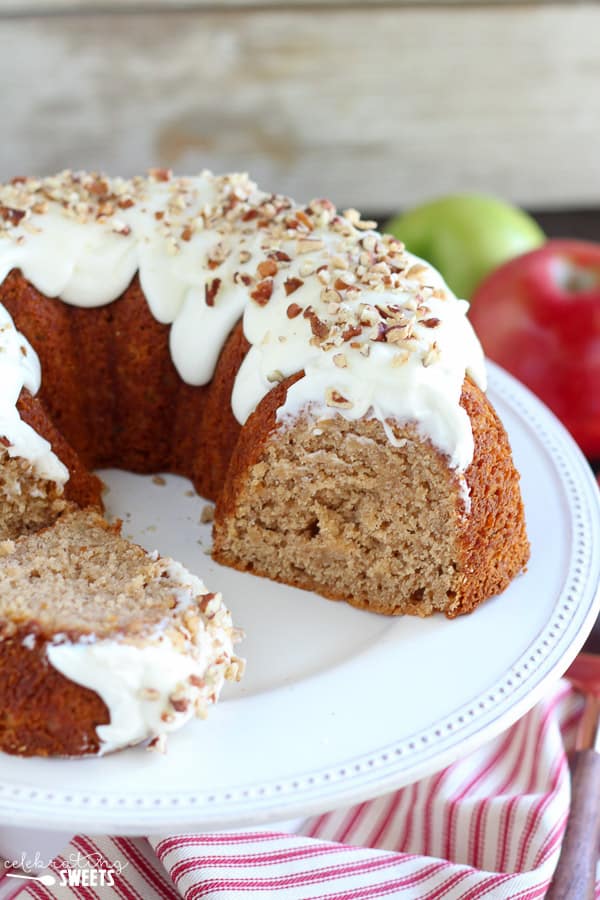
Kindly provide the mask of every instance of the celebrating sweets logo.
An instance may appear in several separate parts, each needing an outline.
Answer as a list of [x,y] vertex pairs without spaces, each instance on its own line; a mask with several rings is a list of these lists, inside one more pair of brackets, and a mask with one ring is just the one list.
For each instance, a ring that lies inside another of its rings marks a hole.
[[[7,871],[7,877],[37,881],[46,886],[56,885],[74,887],[112,887],[129,863],[116,859],[111,861],[104,857],[99,851],[86,854],[75,850],[66,857],[60,857],[60,863],[45,862],[37,851],[33,859],[22,853],[19,859],[4,860],[4,868],[19,871]],[[52,870],[38,875],[41,869],[49,869],[52,864]]]

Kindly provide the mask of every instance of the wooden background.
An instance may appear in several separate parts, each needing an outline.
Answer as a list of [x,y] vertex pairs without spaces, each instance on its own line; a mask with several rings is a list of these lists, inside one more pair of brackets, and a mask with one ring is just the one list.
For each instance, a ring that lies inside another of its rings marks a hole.
[[550,2],[340,2],[226,0],[222,3],[199,0],[28,0],[0,0],[0,70],[3,123],[0,151],[0,179],[27,172],[47,172],[66,167],[98,167],[113,173],[131,174],[153,165],[171,166],[180,171],[244,169],[265,187],[306,199],[318,194],[369,210],[392,211],[445,191],[468,189],[488,190],[537,210],[600,207],[600,5],[596,3]]

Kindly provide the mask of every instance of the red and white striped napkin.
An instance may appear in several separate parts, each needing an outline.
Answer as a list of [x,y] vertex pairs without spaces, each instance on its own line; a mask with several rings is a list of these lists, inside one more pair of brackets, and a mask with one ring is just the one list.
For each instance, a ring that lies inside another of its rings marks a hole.
[[[505,733],[438,774],[406,788],[352,808],[328,813],[306,822],[298,834],[269,831],[188,834],[142,839],[77,836],[46,872],[58,879],[73,857],[95,855],[109,867],[118,859],[123,869],[110,887],[47,886],[33,881],[16,888],[18,898],[70,898],[118,900],[254,900],[372,900],[383,897],[422,900],[475,900],[480,898],[526,900],[543,897],[557,860],[569,805],[568,757],[581,709],[581,701],[563,681],[543,701]],[[600,881],[595,896],[600,897]]]

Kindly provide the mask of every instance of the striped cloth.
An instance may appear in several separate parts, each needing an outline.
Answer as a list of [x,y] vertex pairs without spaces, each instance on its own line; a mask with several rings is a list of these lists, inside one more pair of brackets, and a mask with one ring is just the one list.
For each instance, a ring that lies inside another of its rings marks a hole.
[[[528,714],[501,736],[432,777],[377,799],[315,818],[303,824],[302,833],[292,834],[274,830],[175,835],[148,839],[77,836],[46,872],[59,881],[61,872],[73,871],[77,859],[93,858],[95,867],[110,869],[117,860],[120,874],[114,876],[114,885],[78,887],[15,881],[4,876],[0,883],[3,890],[10,884],[10,896],[23,898],[80,898],[86,900],[236,900],[369,900],[398,897],[404,900],[476,900],[480,898],[526,900],[543,897],[557,860],[569,805],[568,749],[572,747],[582,702],[563,681]],[[595,896],[600,897],[600,881]]]

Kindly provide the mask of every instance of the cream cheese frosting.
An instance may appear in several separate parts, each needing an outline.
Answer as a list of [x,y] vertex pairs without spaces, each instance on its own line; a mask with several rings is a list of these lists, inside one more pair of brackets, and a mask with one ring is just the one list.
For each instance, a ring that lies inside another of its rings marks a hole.
[[234,631],[230,615],[219,594],[209,594],[201,580],[187,571],[177,562],[170,560],[165,572],[181,585],[174,614],[174,622],[181,617],[187,628],[174,627],[172,620],[142,643],[116,639],[95,639],[93,634],[72,642],[59,635],[47,648],[47,656],[51,665],[69,679],[96,692],[106,704],[110,714],[110,723],[96,727],[103,754],[159,736],[180,728],[194,715],[204,717],[208,706],[217,700],[225,679],[241,677],[242,662],[233,654]]
[[276,382],[302,371],[305,375],[290,388],[278,416],[282,422],[307,409],[317,418],[337,414],[353,419],[370,414],[382,420],[392,441],[388,420],[416,423],[421,433],[448,457],[450,466],[462,473],[472,459],[473,441],[469,419],[459,404],[465,373],[485,390],[484,354],[466,317],[468,305],[454,297],[434,268],[406,252],[400,241],[379,234],[352,209],[341,215],[330,202],[318,199],[303,207],[282,196],[262,192],[244,175],[215,176],[208,172],[189,178],[175,178],[165,170],[152,170],[147,178],[109,179],[102,175],[66,172],[46,179],[20,179],[0,189],[0,281],[15,267],[41,292],[75,305],[91,307],[108,304],[121,294],[137,271],[151,312],[160,323],[169,324],[172,360],[183,380],[193,385],[208,384],[227,336],[241,316],[250,348],[235,381],[231,407],[242,425]]
[[68,480],[69,472],[52,451],[50,443],[20,418],[17,403],[22,390],[26,389],[34,394],[39,390],[41,378],[39,359],[26,339],[16,330],[12,318],[0,303],[0,447],[4,447],[10,456],[25,458],[30,462],[36,473],[40,478],[54,481],[61,486]]

